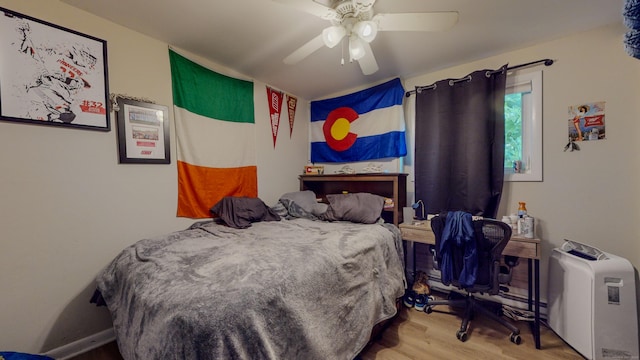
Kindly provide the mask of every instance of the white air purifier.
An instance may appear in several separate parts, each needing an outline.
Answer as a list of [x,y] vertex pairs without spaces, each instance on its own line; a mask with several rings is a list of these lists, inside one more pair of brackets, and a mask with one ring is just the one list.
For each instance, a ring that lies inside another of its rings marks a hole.
[[638,324],[634,270],[630,262],[623,258],[577,242],[567,240],[560,248],[553,249],[549,262],[548,323],[552,330],[571,346],[588,359],[639,359]]

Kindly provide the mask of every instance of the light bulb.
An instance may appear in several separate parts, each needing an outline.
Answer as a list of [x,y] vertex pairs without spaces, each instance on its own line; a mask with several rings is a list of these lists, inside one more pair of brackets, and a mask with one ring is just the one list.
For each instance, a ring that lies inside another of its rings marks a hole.
[[354,25],[353,30],[361,39],[369,43],[374,40],[377,34],[377,24],[372,21],[360,21]]
[[346,29],[342,26],[330,26],[332,27],[325,28],[322,33],[323,41],[327,47],[332,48],[336,46],[346,34]]
[[362,44],[362,40],[357,36],[352,36],[350,37],[349,46],[349,52],[351,60],[358,60],[365,56],[365,52],[364,45]]

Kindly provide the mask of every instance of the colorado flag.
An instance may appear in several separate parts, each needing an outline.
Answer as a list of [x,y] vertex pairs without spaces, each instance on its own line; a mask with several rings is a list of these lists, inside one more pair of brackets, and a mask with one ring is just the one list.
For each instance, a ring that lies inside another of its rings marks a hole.
[[232,78],[214,72],[170,51],[170,59],[177,144],[178,172],[178,216],[197,218],[211,217],[209,209],[225,196],[257,197],[257,167],[255,143],[254,89],[252,82]]
[[398,77],[390,81],[358,92],[343,96],[329,99],[311,102],[311,162],[350,162],[393,157],[399,157],[407,155],[405,135],[405,123],[402,103],[405,91]]

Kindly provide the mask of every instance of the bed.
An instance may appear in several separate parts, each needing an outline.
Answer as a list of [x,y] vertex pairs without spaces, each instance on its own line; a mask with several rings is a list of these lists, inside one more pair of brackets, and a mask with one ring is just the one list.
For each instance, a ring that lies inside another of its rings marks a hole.
[[[397,311],[396,300],[404,294],[403,248],[399,231],[394,225],[381,222],[368,223],[350,221],[344,211],[353,209],[336,202],[321,210],[315,202],[300,206],[302,193],[294,193],[295,202],[283,195],[277,208],[248,209],[231,201],[227,207],[218,205],[217,221],[197,222],[187,229],[137,242],[123,250],[97,277],[97,287],[111,313],[121,354],[127,359],[354,359],[367,344],[374,326],[394,316]],[[367,211],[371,210],[369,204],[360,203]],[[256,216],[261,210],[267,216]]]

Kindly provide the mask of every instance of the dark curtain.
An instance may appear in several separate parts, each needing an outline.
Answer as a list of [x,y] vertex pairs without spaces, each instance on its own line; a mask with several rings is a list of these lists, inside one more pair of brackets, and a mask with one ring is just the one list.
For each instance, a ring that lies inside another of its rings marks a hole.
[[481,70],[472,73],[462,79],[449,79],[440,81],[425,89],[416,88],[415,151],[415,184],[416,200],[423,200],[427,214],[435,214],[444,211],[462,210],[478,216],[495,218],[500,201],[504,176],[504,103],[506,76],[506,64],[499,71]]

